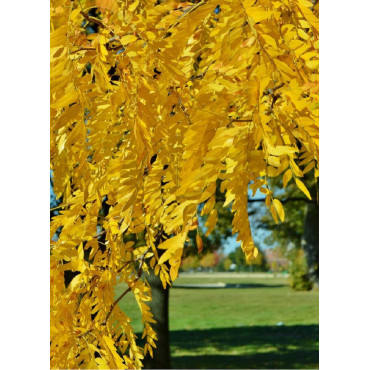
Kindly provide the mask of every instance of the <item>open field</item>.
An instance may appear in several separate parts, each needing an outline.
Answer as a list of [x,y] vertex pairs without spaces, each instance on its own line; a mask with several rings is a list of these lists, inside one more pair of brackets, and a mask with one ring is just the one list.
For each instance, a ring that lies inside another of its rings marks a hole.
[[[230,277],[209,274],[205,277],[190,276],[179,276],[170,292],[170,319],[172,368],[267,368],[271,369],[285,368],[318,368],[318,334],[319,312],[318,291],[304,292],[295,292],[290,289],[285,278],[259,278],[234,275]],[[139,316],[133,296],[129,294],[119,304],[132,317],[134,329],[139,333],[142,329]],[[212,284],[221,283],[230,284],[228,288],[199,289],[176,288],[176,285],[191,284]],[[117,286],[117,293],[124,288]],[[241,286],[236,288],[237,283]]]

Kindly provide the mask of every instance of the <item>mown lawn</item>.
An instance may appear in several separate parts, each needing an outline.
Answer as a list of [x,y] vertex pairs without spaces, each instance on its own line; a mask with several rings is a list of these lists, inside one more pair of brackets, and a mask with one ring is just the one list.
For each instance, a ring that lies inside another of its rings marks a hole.
[[[213,277],[195,278],[179,277],[170,292],[170,319],[172,368],[234,368],[249,369],[253,368],[268,369],[318,368],[319,320],[319,300],[318,291],[304,292],[295,292],[290,289],[285,278],[233,278]],[[135,331],[140,333],[142,329],[139,313],[132,295],[127,295],[119,304],[132,319]],[[179,284],[213,283],[226,283],[233,287],[214,289],[199,289],[175,288]],[[124,288],[117,286],[117,293]],[[237,283],[241,287],[236,288]]]

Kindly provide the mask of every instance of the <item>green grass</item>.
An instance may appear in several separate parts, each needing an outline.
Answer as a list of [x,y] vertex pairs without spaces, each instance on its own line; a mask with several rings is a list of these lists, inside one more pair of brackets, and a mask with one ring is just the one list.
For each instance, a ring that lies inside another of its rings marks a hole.
[[[173,368],[281,368],[318,368],[318,330],[319,316],[318,291],[302,292],[294,292],[289,287],[285,278],[223,278],[223,277],[193,278],[181,277],[176,280],[176,284],[212,283],[223,282],[227,284],[243,284],[247,287],[215,289],[200,289],[170,288],[170,320],[172,364]],[[119,305],[133,320],[133,328],[139,333],[142,329],[136,303],[131,294],[127,295]],[[280,322],[284,322],[284,326],[275,326]],[[122,286],[117,288],[117,293],[122,290]]]

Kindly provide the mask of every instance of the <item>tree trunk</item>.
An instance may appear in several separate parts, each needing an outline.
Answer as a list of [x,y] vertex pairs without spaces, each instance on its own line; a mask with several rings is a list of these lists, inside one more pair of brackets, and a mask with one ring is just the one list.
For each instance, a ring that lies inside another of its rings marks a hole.
[[152,270],[150,276],[147,278],[152,290],[152,301],[148,303],[154,316],[154,318],[157,322],[156,324],[152,324],[152,326],[157,335],[158,339],[156,343],[157,348],[153,348],[153,357],[152,359],[148,353],[144,361],[144,368],[151,369],[171,369],[170,360],[170,352],[169,329],[169,286],[167,289],[163,289],[159,276],[154,275]]
[[309,270],[310,277],[313,282],[318,285],[319,283],[319,206],[316,202],[315,204],[310,204],[309,203],[305,220],[303,242],[303,246],[305,253]]

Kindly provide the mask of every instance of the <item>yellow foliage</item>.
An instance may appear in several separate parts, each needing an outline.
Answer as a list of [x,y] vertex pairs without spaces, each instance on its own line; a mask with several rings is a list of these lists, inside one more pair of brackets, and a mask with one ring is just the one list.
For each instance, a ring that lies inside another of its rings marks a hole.
[[[51,234],[61,227],[59,239],[51,244],[51,368],[141,368],[143,355],[152,354],[156,336],[151,326],[154,321],[146,302],[152,298],[145,278],[150,266],[166,286],[177,277],[183,249],[189,230],[196,228],[197,206],[204,202],[203,214],[207,214],[207,236],[218,222],[215,207],[216,180],[221,180],[221,190],[226,192],[225,206],[232,203],[233,227],[248,261],[257,255],[250,230],[247,207],[248,188],[266,193],[266,203],[277,222],[284,219],[284,210],[268,188],[268,177],[283,176],[284,187],[293,177],[297,186],[310,198],[309,192],[300,178],[313,168],[318,178],[319,140],[318,117],[318,10],[308,1],[224,0],[217,15],[214,10],[220,1],[212,0],[195,2],[137,0],[124,2],[117,0],[51,0],[51,90],[51,166],[56,196],[63,198],[60,214],[51,221]],[[146,345],[138,348],[129,318],[118,308],[113,289],[119,280],[128,287],[121,295],[134,294],[142,315]],[[124,242],[123,237],[145,234],[145,241],[140,247]],[[109,208],[107,216],[100,215],[103,199]],[[65,286],[65,273],[75,274],[69,285]],[[97,32],[86,33],[87,25],[94,26]],[[200,251],[203,243],[197,238],[197,244]]]

